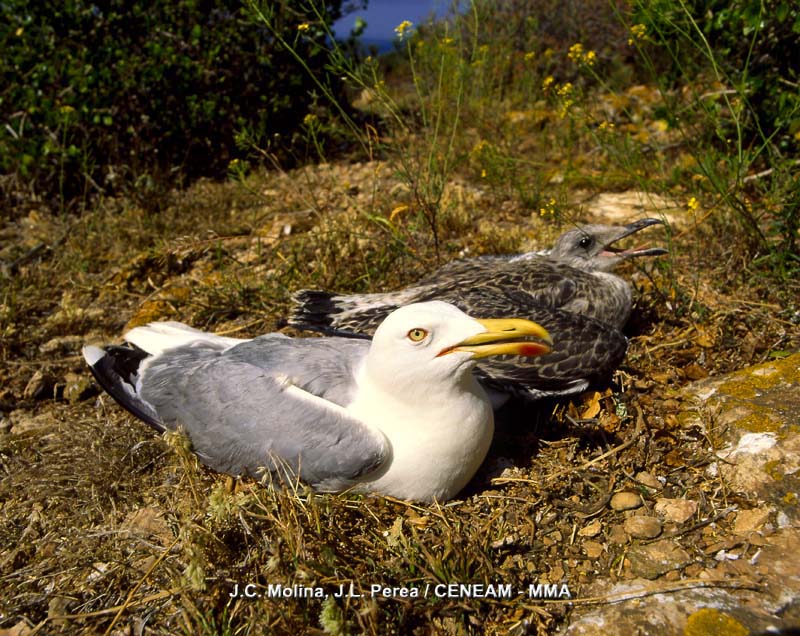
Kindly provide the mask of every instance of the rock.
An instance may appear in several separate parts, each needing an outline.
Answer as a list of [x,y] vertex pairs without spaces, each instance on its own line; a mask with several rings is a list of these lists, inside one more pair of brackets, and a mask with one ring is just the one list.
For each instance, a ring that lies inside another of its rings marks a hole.
[[16,435],[45,429],[57,426],[58,422],[50,412],[44,412],[37,415],[32,415],[23,409],[19,409],[8,414],[11,425],[10,432]]
[[[740,635],[749,633],[740,631],[745,625],[754,634],[780,633],[780,626],[793,624],[750,605],[732,591],[715,587],[687,589],[681,589],[681,580],[669,583],[636,579],[614,584],[608,581],[596,581],[585,591],[586,596],[608,599],[608,603],[598,606],[577,607],[570,616],[569,624],[557,633],[561,636],[638,636],[653,634],[661,636],[693,636]],[[754,595],[752,591],[745,591],[744,598]],[[714,627],[722,628],[722,631],[714,631]],[[709,631],[695,631],[707,627]]]
[[647,539],[657,537],[661,532],[662,528],[660,523],[654,517],[637,515],[625,519],[624,526],[625,532],[633,538],[642,538]]
[[72,602],[70,598],[61,596],[54,596],[49,601],[47,614],[49,621],[55,625],[61,625],[65,624],[65,620],[59,617],[69,614],[69,607]]
[[33,633],[33,628],[31,628],[25,620],[21,620],[11,627],[0,629],[0,636],[27,636]]
[[94,388],[94,384],[88,375],[80,375],[72,373],[68,373],[65,378],[64,398],[71,404],[73,404],[84,399],[89,396]]
[[686,366],[683,370],[686,377],[691,380],[699,380],[708,377],[708,372],[702,367],[695,363],[693,363]]
[[746,536],[753,532],[759,531],[769,519],[772,509],[768,508],[759,508],[747,510],[741,510],[737,512],[734,522],[733,529],[734,534],[742,536]]
[[610,501],[610,506],[613,510],[620,511],[635,509],[642,505],[642,500],[640,495],[636,493],[628,491],[622,491],[614,494]]
[[41,370],[37,370],[29,380],[23,392],[24,399],[34,399],[39,400],[52,398],[54,394],[54,382],[53,378],[46,374]]
[[718,454],[724,462],[710,465],[707,473],[714,478],[719,472],[725,480],[736,488],[754,496],[768,498],[776,479],[786,474],[795,474],[800,468],[800,435],[795,434],[781,440],[778,445],[778,436],[771,432],[742,434],[735,444],[721,450]]
[[655,512],[662,517],[665,522],[682,524],[689,520],[697,512],[698,506],[697,501],[682,499],[658,498],[654,507]]
[[583,543],[583,549],[587,557],[591,559],[598,559],[602,555],[604,551],[604,547],[601,543],[594,541],[587,541]]
[[[800,433],[797,429],[797,423],[800,419],[800,353],[757,365],[720,377],[709,378],[692,383],[682,392],[689,404],[685,406],[679,419],[684,427],[700,426],[720,449],[717,454],[723,461],[709,465],[708,474],[713,478],[719,474],[734,489],[776,504],[787,490],[797,491],[800,487]],[[781,490],[775,487],[777,481],[783,482]],[[713,420],[713,428],[708,428],[709,420]],[[717,431],[726,431],[720,439]]]
[[602,526],[599,520],[595,520],[589,524],[578,531],[577,535],[584,537],[594,537],[598,535],[602,530]]
[[634,546],[628,551],[627,556],[631,563],[632,571],[638,576],[648,579],[655,579],[669,571],[680,569],[691,561],[690,554],[669,539],[663,539],[650,544]]
[[614,544],[621,545],[628,543],[628,536],[624,529],[624,524],[615,524],[611,526],[611,528],[608,537],[609,542]]
[[82,347],[85,343],[85,336],[75,335],[71,335],[52,338],[38,348],[40,353],[49,355],[57,353],[62,355],[67,354],[76,355],[80,353]]
[[656,215],[663,216],[671,226],[683,226],[687,224],[686,211],[679,202],[656,193],[637,190],[630,190],[623,192],[606,192],[598,193],[588,201],[581,201],[589,215],[603,220],[597,222],[616,224],[626,223],[650,215]]
[[635,475],[635,479],[642,484],[654,490],[661,490],[663,487],[662,483],[653,475],[649,472],[645,471],[641,471]]
[[496,550],[504,548],[513,546],[517,543],[519,538],[516,533],[512,533],[492,542],[490,545],[491,548]]

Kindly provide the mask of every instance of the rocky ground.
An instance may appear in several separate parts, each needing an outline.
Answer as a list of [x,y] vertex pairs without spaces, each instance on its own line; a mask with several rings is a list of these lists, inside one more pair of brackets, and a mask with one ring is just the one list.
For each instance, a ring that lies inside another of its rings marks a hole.
[[204,329],[245,336],[276,329],[286,312],[291,291],[303,286],[385,290],[414,280],[441,261],[467,254],[543,248],[561,230],[558,223],[464,183],[449,188],[441,253],[436,255],[402,207],[409,191],[378,162],[256,176],[244,185],[199,184],[157,217],[124,203],[108,202],[79,218],[53,217],[37,211],[0,229],[2,275],[0,399],[0,635],[61,634],[423,633],[700,634],[793,633],[800,625],[800,521],[798,511],[800,452],[800,309],[797,283],[764,279],[732,245],[712,238],[719,230],[701,209],[690,213],[682,203],[637,192],[574,192],[570,221],[621,222],[660,214],[669,224],[669,233],[648,230],[648,243],[668,245],[670,256],[622,271],[638,290],[629,353],[611,388],[563,404],[511,405],[500,413],[497,438],[483,469],[460,499],[445,506],[419,506],[378,498],[276,492],[253,482],[233,480],[198,467],[178,437],[159,438],[99,393],[79,355],[83,342],[115,342],[126,327],[156,319],[179,319]]

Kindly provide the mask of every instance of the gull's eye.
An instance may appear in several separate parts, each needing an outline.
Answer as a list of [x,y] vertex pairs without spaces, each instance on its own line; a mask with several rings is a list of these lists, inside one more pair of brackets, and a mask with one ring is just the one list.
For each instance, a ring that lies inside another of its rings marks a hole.
[[420,328],[414,328],[409,331],[407,335],[408,339],[415,343],[420,342],[426,338],[428,334],[427,330]]
[[582,248],[587,248],[592,244],[592,240],[591,237],[585,236],[579,241],[578,245]]

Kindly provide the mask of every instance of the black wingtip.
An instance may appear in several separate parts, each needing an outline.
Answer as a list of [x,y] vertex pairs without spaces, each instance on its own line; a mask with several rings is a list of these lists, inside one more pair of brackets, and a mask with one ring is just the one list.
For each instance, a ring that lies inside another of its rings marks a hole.
[[84,356],[93,376],[98,383],[118,404],[143,421],[158,431],[163,433],[166,429],[157,416],[153,409],[136,394],[135,389],[136,380],[141,362],[149,356],[147,352],[133,345],[115,345],[99,349],[95,347],[84,347]]
[[288,321],[289,325],[324,330],[331,328],[333,324],[333,315],[341,312],[341,308],[337,306],[334,300],[334,294],[329,292],[313,290],[300,290],[293,296],[294,306],[292,315]]

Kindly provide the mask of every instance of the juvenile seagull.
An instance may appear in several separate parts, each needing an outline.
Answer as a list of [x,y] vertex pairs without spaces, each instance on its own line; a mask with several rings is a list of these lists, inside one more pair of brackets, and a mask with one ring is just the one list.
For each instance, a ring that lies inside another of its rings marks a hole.
[[561,235],[551,250],[508,256],[489,256],[449,263],[411,287],[393,292],[353,295],[339,295],[327,292],[304,290],[294,295],[295,306],[288,324],[329,334],[371,334],[388,313],[403,304],[437,299],[447,301],[474,316],[534,316],[553,336],[555,343],[550,354],[535,358],[505,360],[493,358],[479,363],[478,376],[486,387],[502,394],[520,394],[533,399],[574,394],[607,381],[622,362],[627,348],[627,340],[621,331],[629,317],[632,301],[630,284],[610,271],[618,264],[631,258],[664,254],[666,250],[660,248],[618,249],[612,245],[623,238],[662,221],[655,219],[644,219],[624,226],[590,225],[572,229]]
[[275,333],[245,341],[206,333],[176,322],[155,323],[129,331],[124,337],[128,345],[84,348],[84,356],[99,384],[122,406],[160,432],[181,428],[187,433],[200,460],[216,471],[260,477],[270,472],[279,478],[298,477],[319,491],[356,490],[421,501],[446,500],[456,495],[476,472],[487,452],[493,435],[493,413],[486,394],[471,373],[478,358],[496,355],[534,356],[549,352],[549,335],[540,325],[526,320],[475,320],[448,303],[436,301],[409,305],[391,313],[376,330],[373,341],[341,338],[294,339]]
[[[482,316],[485,310],[484,297],[509,299],[507,306],[493,306],[500,316],[535,315],[542,307],[578,313],[595,319],[621,330],[629,318],[632,302],[630,283],[610,272],[620,263],[635,257],[666,254],[663,248],[618,249],[612,246],[619,240],[662,221],[646,218],[624,226],[590,225],[572,229],[561,235],[551,250],[506,256],[487,256],[448,263],[413,286],[393,292],[345,295],[303,289],[294,295],[295,308],[288,324],[327,332],[371,333],[387,313],[404,304],[435,299],[453,303],[471,315]],[[555,339],[563,343],[565,337]]]

